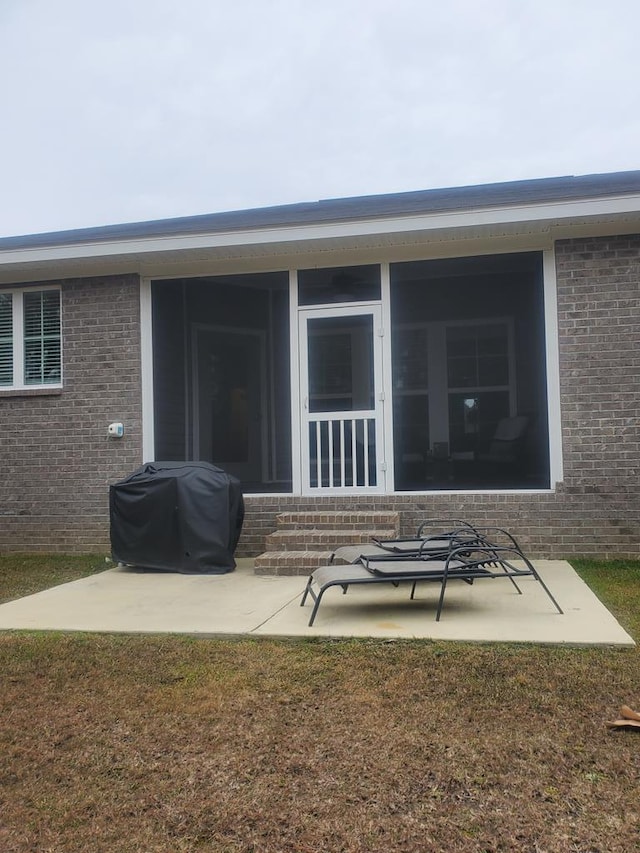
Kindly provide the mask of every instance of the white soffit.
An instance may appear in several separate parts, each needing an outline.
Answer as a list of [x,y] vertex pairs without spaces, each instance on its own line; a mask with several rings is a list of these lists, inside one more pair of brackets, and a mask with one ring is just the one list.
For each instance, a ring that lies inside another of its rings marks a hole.
[[152,273],[163,264],[185,264],[211,261],[292,256],[318,251],[387,248],[429,243],[505,238],[528,237],[541,246],[549,246],[552,239],[585,234],[629,233],[640,229],[640,194],[627,194],[616,197],[574,200],[513,206],[503,206],[337,222],[318,223],[204,233],[74,243],[57,245],[0,250],[0,273],[6,282],[8,274],[20,277],[42,271],[49,275],[62,274],[81,275],[95,273],[98,260],[102,271],[124,271]]

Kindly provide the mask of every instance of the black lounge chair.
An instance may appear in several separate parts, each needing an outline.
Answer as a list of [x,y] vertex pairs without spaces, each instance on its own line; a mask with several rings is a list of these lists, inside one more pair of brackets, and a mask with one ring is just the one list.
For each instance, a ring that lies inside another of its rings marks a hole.
[[[407,581],[412,584],[410,599],[414,599],[417,583],[425,581],[440,583],[440,592],[435,620],[440,620],[447,585],[450,580],[461,580],[470,584],[479,579],[508,578],[518,593],[522,593],[515,580],[525,577],[532,577],[540,584],[558,612],[562,614],[562,610],[533,565],[518,548],[499,546],[476,546],[470,549],[464,546],[450,552],[444,560],[429,559],[401,556],[363,557],[358,563],[346,565],[329,565],[315,569],[309,578],[301,600],[302,607],[310,594],[314,602],[313,608],[308,625],[312,627],[325,591],[334,586],[341,586],[345,595],[350,585],[379,583],[391,583],[396,586]],[[525,565],[514,565],[513,559],[520,561]]]
[[415,536],[389,539],[380,539],[373,537],[369,543],[341,546],[331,556],[330,563],[356,563],[363,557],[403,556],[408,557],[414,556],[429,559],[445,559],[450,552],[459,548],[494,544],[512,547],[520,551],[518,544],[510,533],[500,528],[492,527],[479,528],[460,520],[427,520],[419,526]]

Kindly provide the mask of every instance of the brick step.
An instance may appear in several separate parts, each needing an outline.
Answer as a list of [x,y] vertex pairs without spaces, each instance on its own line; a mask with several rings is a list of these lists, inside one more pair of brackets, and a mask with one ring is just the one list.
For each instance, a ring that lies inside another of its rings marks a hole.
[[335,530],[339,529],[352,530],[393,528],[395,532],[399,530],[399,513],[394,511],[308,511],[304,512],[289,512],[279,513],[276,517],[276,523],[278,530],[291,529],[324,529]]
[[293,529],[289,530],[279,530],[267,536],[265,544],[266,551],[303,551],[332,550],[343,545],[356,544],[370,541],[374,537],[383,539],[394,538],[396,534],[394,530],[388,529],[381,530],[317,529],[304,529],[298,530]]
[[328,564],[332,555],[332,551],[270,551],[255,558],[254,571],[256,575],[307,576],[316,568]]

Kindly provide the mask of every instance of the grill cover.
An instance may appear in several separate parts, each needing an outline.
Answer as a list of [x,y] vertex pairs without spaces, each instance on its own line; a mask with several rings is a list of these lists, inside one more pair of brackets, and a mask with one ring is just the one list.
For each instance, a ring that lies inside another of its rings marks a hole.
[[112,556],[115,561],[146,568],[187,573],[204,573],[219,574],[232,571],[235,567],[234,553],[241,531],[244,514],[244,504],[239,481],[214,465],[204,462],[154,462],[145,464],[126,478],[110,486],[110,527]]

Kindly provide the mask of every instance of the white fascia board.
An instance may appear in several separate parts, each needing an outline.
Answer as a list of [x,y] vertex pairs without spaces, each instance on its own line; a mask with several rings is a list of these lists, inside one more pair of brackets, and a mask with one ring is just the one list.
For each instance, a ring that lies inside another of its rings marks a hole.
[[339,222],[318,223],[199,234],[153,237],[127,240],[122,240],[0,251],[0,264],[38,263],[60,260],[121,256],[162,252],[183,251],[281,243],[312,242],[338,238],[352,238],[395,233],[442,231],[458,231],[468,228],[523,223],[533,223],[554,225],[569,223],[573,219],[640,213],[640,194],[615,197],[574,200],[537,204],[464,210]]

